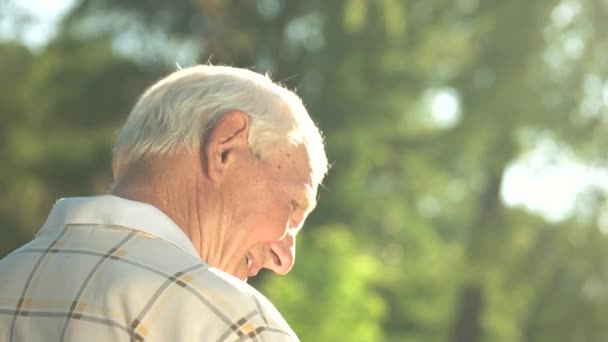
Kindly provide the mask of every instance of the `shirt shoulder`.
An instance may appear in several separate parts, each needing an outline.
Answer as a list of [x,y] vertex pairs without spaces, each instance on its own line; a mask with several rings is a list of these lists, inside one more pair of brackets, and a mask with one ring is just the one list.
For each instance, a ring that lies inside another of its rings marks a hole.
[[[133,340],[183,341],[196,340],[228,341],[254,339],[266,341],[297,341],[296,336],[277,310],[262,294],[246,283],[204,263],[198,258],[166,240],[148,234],[119,227],[89,226],[68,227],[52,232],[45,233],[0,262],[0,274],[5,274],[1,282],[3,310],[12,310],[11,305],[18,305],[20,297],[27,298],[28,310],[40,314],[53,311],[55,316],[62,312],[78,318],[71,320],[69,332],[85,332],[99,337],[112,335],[112,340]],[[32,319],[25,316],[19,320],[27,333],[45,335],[45,326],[27,323]],[[99,324],[105,321],[109,328]]]
[[[265,336],[268,341],[297,341],[296,335],[274,305],[262,294],[250,285],[237,278],[218,269],[211,267],[200,260],[186,253],[172,254],[173,265],[166,269],[166,258],[157,258],[159,254],[170,254],[162,252],[167,248],[179,252],[171,245],[161,247],[156,245],[154,255],[147,255],[143,262],[158,271],[163,270],[164,284],[167,288],[167,295],[176,299],[181,297],[180,306],[175,308],[175,312],[182,313],[189,308],[193,316],[199,316],[203,313],[213,321],[219,322],[219,326],[225,327],[219,339],[234,340]],[[132,276],[144,279],[127,281],[130,287],[135,283],[151,283],[145,279],[151,276],[148,272],[141,270]],[[175,259],[179,260],[180,267],[175,267]]]

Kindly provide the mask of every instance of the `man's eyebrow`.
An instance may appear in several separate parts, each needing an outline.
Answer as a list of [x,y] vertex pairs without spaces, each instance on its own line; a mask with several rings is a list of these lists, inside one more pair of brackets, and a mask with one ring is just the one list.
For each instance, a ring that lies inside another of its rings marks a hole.
[[313,211],[317,204],[317,202],[316,198],[313,198],[311,197],[309,192],[307,191],[302,198],[302,202],[299,204],[302,205],[304,209],[305,208],[307,212],[309,212]]
[[313,200],[306,200],[308,201],[307,205],[308,203],[308,210],[311,211],[315,209],[318,203],[316,199],[311,199]]

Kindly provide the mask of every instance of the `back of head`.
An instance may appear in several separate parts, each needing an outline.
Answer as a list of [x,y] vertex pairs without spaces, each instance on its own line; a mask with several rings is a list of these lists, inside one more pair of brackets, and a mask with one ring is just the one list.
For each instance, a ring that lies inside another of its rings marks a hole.
[[148,156],[167,154],[178,151],[198,149],[205,141],[207,133],[211,131],[222,115],[230,111],[239,110],[247,114],[250,118],[249,144],[253,152],[262,157],[270,150],[289,144],[304,144],[308,152],[315,184],[319,184],[327,170],[327,161],[321,134],[310,118],[299,97],[287,89],[275,83],[267,76],[245,69],[223,66],[199,65],[177,71],[160,80],[145,91],[132,110],[118,137],[114,152],[113,168],[116,180],[135,162]]

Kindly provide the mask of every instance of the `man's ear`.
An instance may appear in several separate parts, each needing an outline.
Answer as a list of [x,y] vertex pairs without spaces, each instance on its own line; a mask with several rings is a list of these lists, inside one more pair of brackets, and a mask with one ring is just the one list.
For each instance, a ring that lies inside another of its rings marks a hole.
[[232,111],[223,115],[214,127],[208,134],[207,138],[200,152],[204,154],[205,167],[208,177],[213,181],[221,181],[227,168],[241,155],[250,153],[248,140],[250,119],[247,114],[241,111]]

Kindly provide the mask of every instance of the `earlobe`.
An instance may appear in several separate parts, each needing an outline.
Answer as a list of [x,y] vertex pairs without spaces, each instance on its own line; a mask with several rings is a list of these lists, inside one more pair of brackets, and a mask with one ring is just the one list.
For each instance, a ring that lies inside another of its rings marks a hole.
[[233,111],[225,114],[221,118],[210,132],[204,144],[201,149],[201,159],[204,160],[204,169],[209,179],[215,182],[221,182],[225,173],[235,160],[241,153],[249,151],[248,137],[249,131],[249,118],[247,114],[241,111]]

